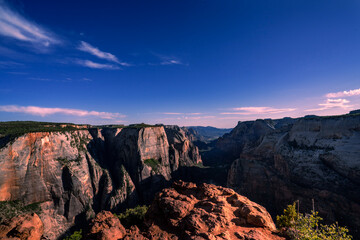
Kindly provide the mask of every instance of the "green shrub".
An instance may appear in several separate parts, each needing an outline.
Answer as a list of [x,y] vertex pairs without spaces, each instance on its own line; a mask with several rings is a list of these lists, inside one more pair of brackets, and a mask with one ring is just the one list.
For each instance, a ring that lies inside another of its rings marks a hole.
[[[70,123],[56,123],[46,122],[24,121],[10,121],[6,122],[0,122],[0,148],[4,147],[7,143],[15,141],[15,139],[21,136],[26,133],[37,132],[60,132],[73,131],[78,130],[77,125]],[[91,126],[86,125],[86,128],[89,128]]]
[[66,240],[81,240],[82,238],[82,231],[81,229],[78,231],[76,231],[71,235],[63,239]]
[[277,216],[276,219],[278,227],[293,227],[298,219],[298,215],[296,209],[296,204],[295,201],[292,205],[288,205],[286,209],[284,209],[284,214],[280,216]]
[[321,218],[316,211],[312,211],[311,214],[303,214],[296,211],[296,203],[291,204],[293,205],[288,205],[286,209],[284,209],[284,214],[276,217],[278,227],[282,227],[282,232],[288,236],[292,239],[301,240],[351,240],[352,236],[348,234],[349,230],[345,227],[341,227],[336,223],[329,225],[320,224]]
[[115,213],[115,216],[117,216],[123,225],[127,228],[128,228],[133,225],[141,226],[143,223],[144,218],[146,213],[147,212],[149,207],[144,205],[142,206],[138,206],[134,208],[130,209],[126,209],[126,211],[117,215]]
[[148,166],[151,167],[154,172],[157,172],[158,171],[158,167],[161,165],[159,160],[153,159],[147,159],[143,161],[145,162],[144,163]]
[[41,211],[40,203],[35,203],[27,205],[25,205],[20,201],[0,201],[0,223],[4,221],[12,218],[19,215],[27,213],[35,213],[39,214]]

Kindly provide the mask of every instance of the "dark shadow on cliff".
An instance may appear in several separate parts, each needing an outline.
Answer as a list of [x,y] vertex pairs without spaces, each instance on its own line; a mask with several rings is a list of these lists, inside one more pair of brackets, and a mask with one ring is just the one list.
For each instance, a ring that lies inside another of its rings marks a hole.
[[227,167],[208,167],[188,166],[182,166],[176,171],[172,173],[172,183],[173,181],[182,180],[188,182],[193,182],[197,184],[204,183],[214,184],[217,185],[222,186],[226,186],[227,179],[228,169]]

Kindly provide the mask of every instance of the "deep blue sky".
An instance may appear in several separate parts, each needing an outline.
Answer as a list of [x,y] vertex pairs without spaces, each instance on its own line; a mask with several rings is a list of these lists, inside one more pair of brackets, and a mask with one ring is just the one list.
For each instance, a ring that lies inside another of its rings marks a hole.
[[0,1],[0,121],[15,120],[59,121],[100,124],[105,123],[135,123],[139,122],[187,125],[211,125],[221,127],[234,127],[238,121],[260,118],[291,116],[341,114],[360,107],[360,2],[339,0],[263,1],[258,0],[214,1],[178,0],[150,1],[129,0],[125,1],[48,1],[44,0],[12,1]]

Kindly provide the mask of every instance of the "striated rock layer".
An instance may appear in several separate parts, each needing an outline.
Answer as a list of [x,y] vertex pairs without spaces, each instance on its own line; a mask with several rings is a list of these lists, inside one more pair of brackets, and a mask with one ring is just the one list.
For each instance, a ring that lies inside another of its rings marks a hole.
[[145,217],[145,223],[146,227],[140,231],[135,225],[125,231],[119,220],[110,213],[105,211],[98,214],[95,219],[91,222],[89,231],[85,235],[85,239],[140,239],[160,240],[164,239],[181,240],[193,239],[200,240],[230,240],[241,239],[264,240],[278,240],[285,239],[275,234],[276,230],[275,225],[265,208],[234,192],[233,190],[209,184],[202,184],[198,186],[193,183],[188,183],[179,181],[174,183],[172,187],[163,190],[157,195]]
[[329,117],[308,117],[297,119],[286,118],[279,120],[259,120],[247,122],[240,122],[234,130],[217,141],[217,156],[223,156],[223,158],[217,158],[216,161],[232,162],[228,177],[228,186],[234,189],[238,192],[263,205],[274,215],[281,213],[285,206],[300,199],[300,211],[310,211],[312,207],[312,199],[314,199],[316,211],[329,222],[337,221],[341,224],[349,227],[355,236],[360,237],[360,191],[360,114]]
[[21,200],[26,204],[41,203],[42,212],[39,216],[44,224],[44,237],[54,239],[60,236],[76,222],[81,222],[92,217],[94,213],[104,209],[116,211],[150,201],[155,193],[168,185],[172,178],[172,173],[182,166],[191,166],[201,162],[201,158],[196,147],[187,139],[183,131],[173,126],[154,126],[156,127],[133,128],[112,128],[81,130],[57,132],[41,132],[24,134],[0,149],[0,201],[8,201]]

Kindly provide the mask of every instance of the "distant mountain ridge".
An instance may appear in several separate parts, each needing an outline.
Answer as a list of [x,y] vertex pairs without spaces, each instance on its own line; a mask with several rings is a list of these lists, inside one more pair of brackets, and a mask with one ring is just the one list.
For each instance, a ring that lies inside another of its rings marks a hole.
[[190,140],[195,142],[196,141],[209,142],[218,138],[222,136],[227,133],[231,132],[232,128],[217,128],[209,126],[203,127],[205,126],[189,126],[185,127],[181,127],[187,134],[190,138]]

